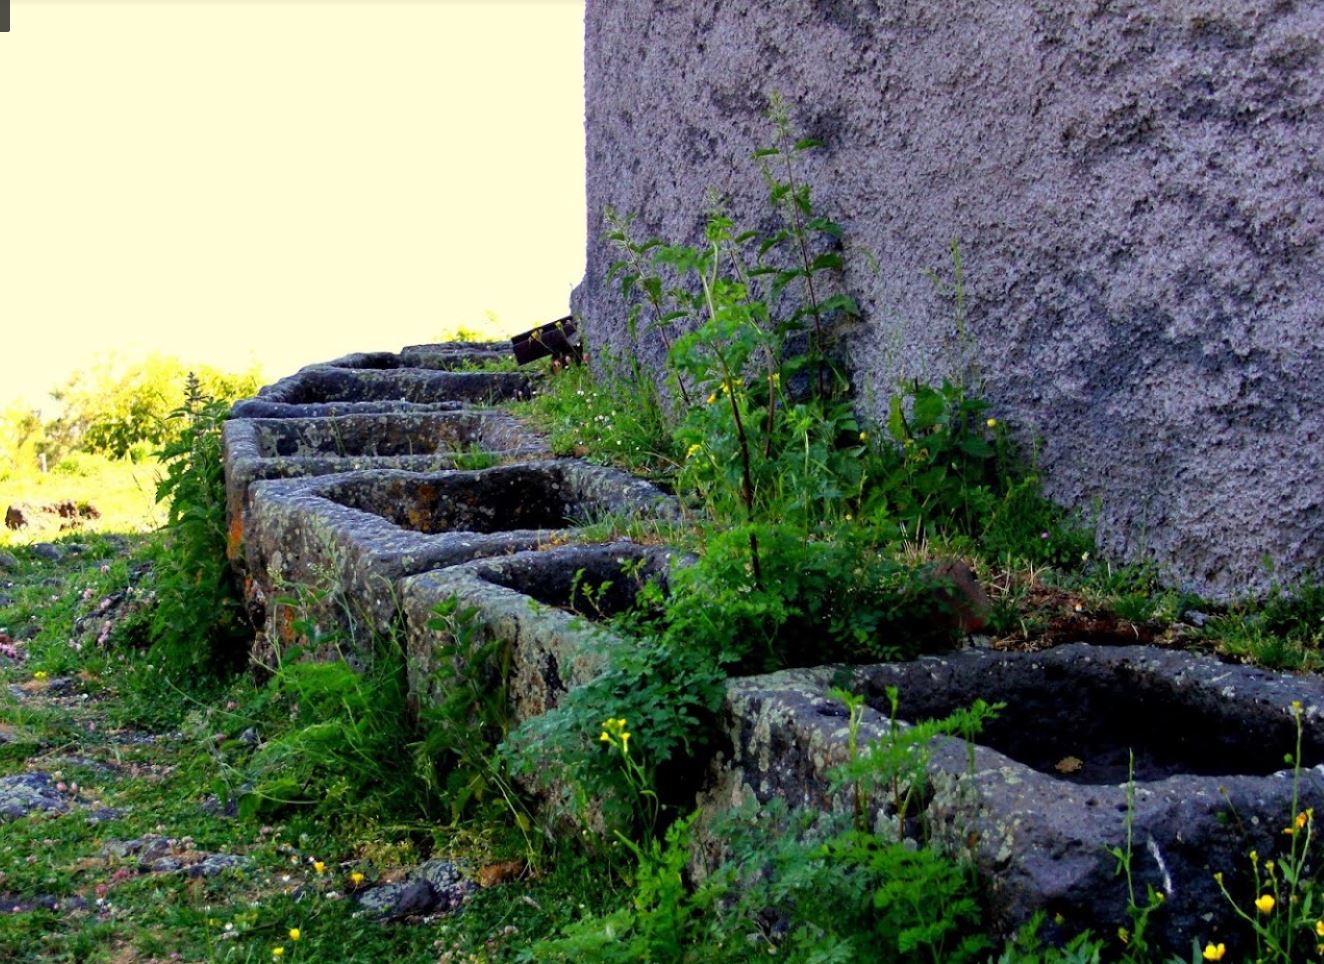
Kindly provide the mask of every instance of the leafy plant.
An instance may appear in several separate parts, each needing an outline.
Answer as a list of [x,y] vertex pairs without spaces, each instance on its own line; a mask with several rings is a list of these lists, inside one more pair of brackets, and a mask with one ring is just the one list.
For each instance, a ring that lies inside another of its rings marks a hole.
[[429,626],[444,640],[436,648],[436,665],[429,688],[439,699],[419,709],[420,740],[412,746],[416,769],[450,810],[452,825],[495,800],[500,810],[510,813],[527,842],[532,823],[505,772],[503,759],[495,752],[510,730],[508,699],[512,656],[509,642],[481,634],[476,619],[477,611],[449,600],[437,606]]
[[660,410],[639,404],[641,381],[615,375],[615,368],[608,362],[596,376],[587,366],[571,366],[549,379],[530,402],[516,405],[516,410],[526,412],[535,425],[547,433],[552,451],[561,456],[574,456],[614,465],[655,481],[672,478],[679,461],[670,425]]
[[[663,841],[653,840],[632,848],[638,864],[632,905],[607,915],[589,917],[567,929],[560,938],[534,946],[531,957],[541,960],[753,961],[775,955],[791,960],[978,961],[992,944],[978,929],[980,914],[971,869],[918,842],[887,841],[860,827],[858,817],[790,808],[780,798],[760,806],[753,802],[721,820],[716,832],[729,849],[721,865],[691,888],[684,884],[695,816],[674,822]],[[889,747],[851,748],[851,761],[833,780],[846,796],[913,779],[927,741],[940,732],[972,734],[994,710],[984,706],[915,728],[895,727]]]
[[[555,708],[522,724],[508,739],[502,750],[515,775],[545,787],[550,774],[575,783],[578,817],[637,837],[659,822],[669,822],[685,797],[684,789],[693,790],[693,771],[688,762],[701,754],[711,733],[711,720],[723,694],[724,673],[714,655],[696,647],[675,647],[656,636],[647,635],[607,651],[605,668],[594,679],[566,693]],[[618,752],[600,738],[607,720],[629,721],[629,766],[623,766]],[[655,781],[647,809],[639,807],[641,791],[637,776],[647,774]]]
[[1133,870],[1133,821],[1135,806],[1134,751],[1129,756],[1126,788],[1125,839],[1122,846],[1108,848],[1117,861],[1116,872],[1125,877],[1127,892],[1127,911],[1132,927],[1119,929],[1118,936],[1122,944],[1126,946],[1129,958],[1139,960],[1145,959],[1153,949],[1146,939],[1150,918],[1162,908],[1166,896],[1164,892],[1147,884],[1144,902],[1137,900]]
[[240,814],[251,817],[263,817],[303,808],[332,823],[351,823],[389,813],[403,813],[418,819],[426,814],[426,796],[398,763],[412,736],[404,718],[405,694],[401,662],[379,661],[370,671],[359,670],[343,661],[285,661],[268,683],[267,703],[288,713],[288,723],[276,723],[241,772],[249,789],[239,797]]
[[189,376],[184,404],[170,414],[176,437],[158,453],[164,473],[157,486],[156,498],[170,507],[156,564],[156,606],[151,629],[153,655],[172,673],[183,679],[221,673],[242,664],[251,630],[228,564],[221,426],[229,410],[228,402],[206,396],[198,379]]
[[1259,665],[1288,670],[1316,668],[1324,664],[1324,583],[1305,581],[1289,593],[1279,586],[1273,586],[1265,599],[1239,603],[1206,624],[1201,634],[1230,654],[1246,658]]
[[896,829],[898,844],[916,833],[909,822],[918,803],[926,799],[928,789],[927,776],[930,744],[938,736],[956,736],[970,744],[988,720],[994,719],[1006,704],[976,700],[971,707],[953,712],[945,718],[904,723],[898,719],[900,694],[898,688],[890,686],[885,689],[889,716],[884,736],[865,749],[857,743],[865,699],[846,690],[834,689],[831,695],[843,703],[848,714],[847,762],[832,771],[830,783],[834,790],[849,789],[853,796],[855,830],[864,833],[872,831],[864,806],[866,800],[881,797],[886,801]]
[[331,825],[348,826],[388,818],[418,820],[430,814],[436,799],[429,771],[400,767],[417,743],[417,731],[408,709],[404,655],[394,638],[373,638],[370,659],[340,655],[337,639],[318,632],[306,597],[283,601],[296,613],[294,633],[303,642],[278,650],[266,684],[253,694],[244,710],[227,715],[227,742],[220,748],[243,762],[225,765],[231,787],[237,787],[240,814],[264,818],[293,811],[304,811]]

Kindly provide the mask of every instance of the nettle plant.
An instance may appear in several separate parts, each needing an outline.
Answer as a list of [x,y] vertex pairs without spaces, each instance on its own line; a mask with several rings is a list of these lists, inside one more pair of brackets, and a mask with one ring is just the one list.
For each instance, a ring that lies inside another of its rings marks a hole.
[[[1004,432],[962,378],[933,386],[909,382],[890,400],[883,434],[875,438],[859,423],[838,353],[841,333],[859,317],[858,305],[844,289],[843,227],[815,209],[810,187],[799,174],[804,155],[819,146],[814,139],[796,139],[784,103],[774,98],[770,117],[775,130],[775,145],[755,151],[778,225],[769,232],[739,229],[718,199],[710,197],[701,245],[679,245],[633,236],[633,219],[608,211],[609,234],[621,256],[609,271],[629,303],[629,337],[655,333],[667,348],[668,414],[679,460],[678,489],[696,495],[710,519],[724,526],[775,520],[817,536],[841,521],[877,525],[881,541],[928,532],[977,536],[996,518],[1000,499],[1025,475]],[[750,541],[749,562],[758,582],[762,560],[756,537]],[[634,380],[646,388],[652,383],[633,365]]]
[[818,145],[811,139],[794,140],[784,106],[775,101],[772,114],[778,145],[757,151],[769,189],[769,199],[783,225],[769,235],[739,230],[717,200],[711,199],[701,247],[632,239],[629,221],[609,212],[610,238],[623,254],[608,277],[619,277],[623,294],[634,301],[629,319],[632,337],[643,317],[668,347],[668,374],[674,390],[673,432],[685,453],[680,485],[699,493],[713,518],[754,520],[791,507],[800,521],[815,521],[859,495],[861,477],[854,464],[859,453],[841,443],[858,440],[860,431],[848,397],[848,383],[830,356],[835,327],[859,313],[853,300],[839,289],[841,227],[814,212],[810,189],[796,177],[796,159]]
[[[740,230],[718,200],[711,198],[701,245],[680,245],[633,237],[631,219],[608,212],[609,238],[622,254],[609,273],[630,303],[629,332],[636,339],[642,325],[666,344],[672,431],[680,461],[676,489],[699,502],[717,532],[740,534],[744,559],[701,562],[696,580],[733,589],[732,575],[743,593],[771,593],[766,610],[785,610],[774,626],[802,616],[824,617],[846,642],[844,655],[885,655],[874,646],[851,653],[877,626],[847,625],[822,593],[859,607],[862,596],[898,599],[898,566],[856,565],[861,553],[932,529],[974,534],[994,515],[1008,446],[963,385],[948,383],[939,388],[913,383],[893,400],[885,438],[873,438],[856,417],[847,377],[835,357],[840,333],[860,312],[843,285],[842,227],[815,210],[811,189],[799,174],[804,154],[818,147],[816,140],[795,138],[785,104],[775,98],[769,115],[775,130],[774,145],[755,152],[778,225],[769,231]],[[819,572],[826,563],[837,569],[817,589],[800,579],[788,594],[764,570]],[[880,602],[864,608],[876,612],[897,608]],[[722,569],[705,581],[705,566]]]

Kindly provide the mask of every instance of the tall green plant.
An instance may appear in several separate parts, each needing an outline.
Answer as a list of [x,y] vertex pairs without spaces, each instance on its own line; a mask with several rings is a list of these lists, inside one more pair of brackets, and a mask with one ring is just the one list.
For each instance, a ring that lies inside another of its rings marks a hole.
[[226,557],[226,523],[221,427],[229,408],[228,403],[205,395],[196,377],[189,376],[184,404],[170,414],[175,438],[158,453],[164,469],[156,491],[157,500],[168,504],[168,515],[156,561],[156,606],[151,627],[153,652],[168,671],[185,680],[221,673],[242,663],[251,631]]

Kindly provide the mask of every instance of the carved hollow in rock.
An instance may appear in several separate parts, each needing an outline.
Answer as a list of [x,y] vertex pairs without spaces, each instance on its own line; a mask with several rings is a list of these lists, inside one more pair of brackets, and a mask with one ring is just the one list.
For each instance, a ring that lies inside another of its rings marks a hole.
[[[401,414],[366,414],[319,418],[232,419],[223,425],[228,522],[231,528],[245,529],[249,486],[258,479],[324,475],[371,468],[435,471],[455,468],[477,452],[503,462],[550,454],[543,440],[505,412],[467,410],[454,412]],[[241,554],[235,553],[235,563],[241,562]]]
[[260,390],[256,397],[236,403],[232,410],[233,417],[252,418],[290,417],[454,409],[466,404],[487,404],[529,396],[531,381],[527,374],[516,372],[460,372],[405,368],[386,370],[317,366],[304,369]]
[[634,607],[639,591],[649,582],[666,586],[667,574],[679,558],[673,549],[621,541],[606,544],[576,545],[481,560],[408,578],[401,583],[401,606],[404,616],[411,700],[416,707],[434,704],[444,698],[435,675],[438,658],[454,657],[454,624],[434,619],[436,607],[453,599],[464,615],[470,647],[496,641],[510,648],[509,703],[514,725],[553,708],[566,691],[591,679],[601,669],[606,652],[623,641],[598,621]]
[[248,568],[255,578],[249,590],[265,600],[293,585],[325,593],[317,607],[329,624],[356,638],[364,624],[385,631],[396,612],[398,578],[486,557],[539,548],[556,541],[571,541],[577,525],[603,517],[640,518],[675,517],[676,503],[653,486],[622,472],[573,460],[550,460],[500,466],[479,471],[411,472],[371,470],[312,478],[257,481],[251,487],[245,542]]
[[497,363],[514,358],[510,343],[448,342],[443,343],[407,346],[398,352],[368,352],[352,353],[324,363],[324,366],[343,368],[389,370],[407,368],[446,370]]
[[[966,652],[900,664],[795,670],[731,681],[720,723],[730,749],[714,762],[700,802],[707,827],[717,813],[750,798],[786,797],[792,804],[850,813],[850,794],[829,792],[829,770],[847,760],[847,712],[828,692],[838,685],[867,696],[858,739],[863,748],[888,737],[886,686],[898,687],[901,722],[948,714],[979,699],[1008,702],[1001,721],[988,726],[973,745],[942,736],[929,744],[928,789],[920,815],[936,845],[973,858],[986,891],[992,928],[1007,935],[1040,910],[1047,913],[1044,937],[1062,941],[1086,928],[1105,934],[1128,925],[1126,884],[1111,848],[1127,846],[1127,814],[1132,814],[1131,848],[1136,894],[1151,886],[1167,897],[1151,921],[1151,941],[1179,953],[1203,935],[1230,933],[1232,912],[1212,876],[1222,871],[1234,895],[1250,891],[1248,852],[1255,848],[1264,859],[1291,844],[1281,830],[1293,820],[1294,775],[1283,754],[1295,746],[1296,723],[1290,704],[1301,701],[1303,763],[1295,806],[1324,808],[1324,710],[1324,681],[1224,664],[1214,658],[1145,647],[1096,647],[1074,644],[1041,653]],[[885,835],[898,833],[891,798],[878,791],[867,799],[869,821]],[[716,864],[721,842],[710,834],[702,836],[695,863],[701,871]],[[1137,753],[1133,800],[1128,805],[1127,750]]]
[[[1136,657],[1136,649],[1091,651],[1071,647],[1038,653],[968,653],[914,663],[881,665],[857,672],[856,681],[874,709],[889,713],[885,687],[898,687],[901,720],[942,718],[980,698],[1005,703],[997,718],[985,725],[978,742],[1043,773],[1081,784],[1124,784],[1132,770],[1138,783],[1180,775],[1265,775],[1282,769],[1284,756],[1295,751],[1296,727],[1284,708],[1293,696],[1285,692],[1277,705],[1249,682],[1275,680],[1277,675],[1242,668],[1195,665],[1213,675],[1196,675],[1181,655],[1155,650],[1147,657]],[[1324,762],[1324,733],[1312,728],[1304,736],[1302,759],[1308,767]]]

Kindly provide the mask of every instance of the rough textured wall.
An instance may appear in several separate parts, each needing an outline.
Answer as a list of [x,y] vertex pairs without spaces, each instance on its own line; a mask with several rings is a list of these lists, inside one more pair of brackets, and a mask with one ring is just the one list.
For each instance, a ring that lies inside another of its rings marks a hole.
[[899,376],[940,377],[961,365],[950,298],[927,273],[951,274],[949,243],[958,238],[965,263],[970,344],[996,413],[1039,439],[1049,494],[1067,504],[1100,504],[1100,545],[1127,558],[1157,558],[1181,584],[1209,593],[1234,594],[1267,585],[1266,555],[1281,577],[1304,574],[1324,553],[1324,5],[1288,0],[1030,2],[1003,0],[587,0],[588,261],[575,304],[594,344],[625,348],[624,311],[603,279],[613,256],[601,239],[603,206],[637,212],[642,229],[676,240],[695,237],[705,185],[727,192],[745,224],[764,216],[764,191],[749,152],[771,138],[762,114],[771,89],[785,94],[800,129],[826,142],[806,166],[819,206],[880,259],[876,274],[862,254],[852,258],[848,281],[866,316],[850,356],[863,398],[884,398]]

